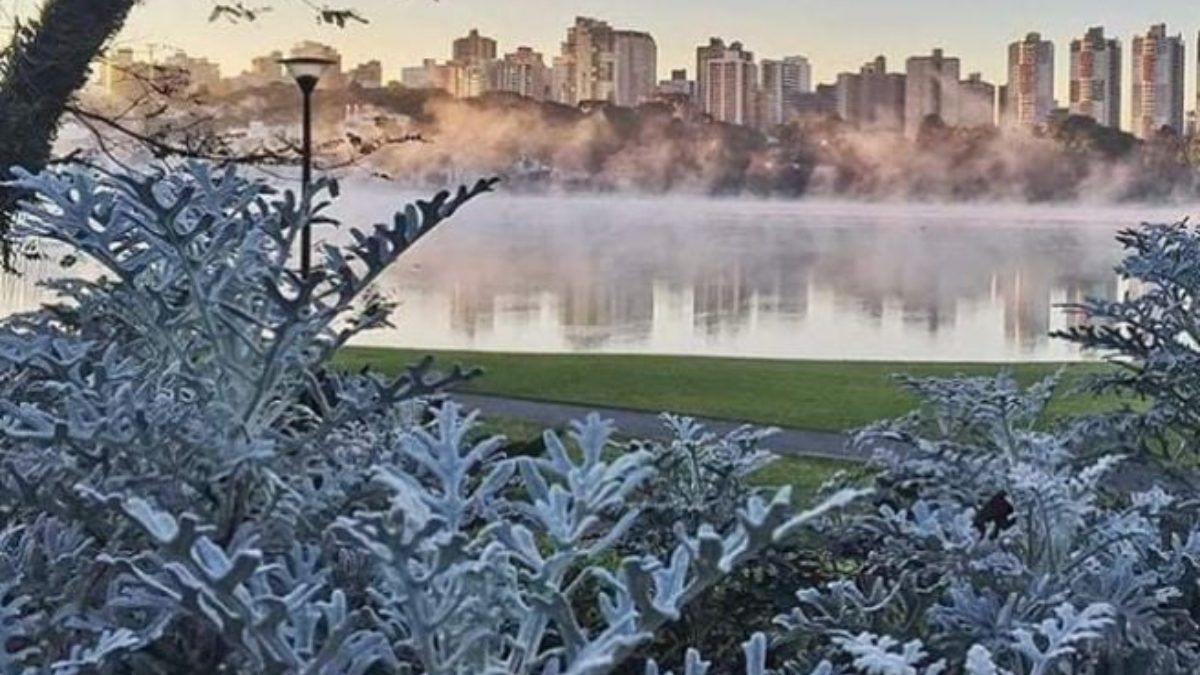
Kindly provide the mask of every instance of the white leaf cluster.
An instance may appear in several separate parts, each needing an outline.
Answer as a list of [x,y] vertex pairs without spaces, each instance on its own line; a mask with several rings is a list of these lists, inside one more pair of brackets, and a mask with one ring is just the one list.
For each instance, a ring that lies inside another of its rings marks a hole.
[[[660,486],[678,484],[678,473],[658,460],[679,453],[657,444],[617,445],[610,425],[595,416],[575,424],[567,438],[548,433],[543,457],[505,458],[499,439],[480,438],[476,417],[447,402],[427,421],[412,412],[426,397],[470,376],[457,369],[440,374],[426,361],[395,377],[338,371],[332,359],[353,335],[386,322],[391,306],[371,292],[373,281],[405,251],[493,183],[487,181],[407,207],[390,223],[350,232],[349,246],[325,246],[310,277],[292,270],[294,248],[303,225],[338,227],[326,214],[337,185],[323,182],[307,201],[201,164],[143,177],[71,170],[21,177],[16,186],[30,194],[19,233],[69,249],[101,271],[97,276],[52,282],[62,302],[0,324],[0,673],[286,673],[368,675],[383,673],[590,675],[614,671],[709,588],[766,548],[803,530],[863,494],[849,489],[800,514],[793,512],[790,492],[718,491],[724,509],[715,523],[688,517],[668,524],[649,551],[629,545]],[[755,431],[717,440],[680,421],[674,444],[744,469],[760,462]],[[749,673],[764,673],[767,642],[761,635],[746,643]],[[692,511],[719,487],[711,477],[697,477],[690,500]],[[704,673],[699,656],[692,655],[687,673]]]
[[1122,457],[1090,453],[1108,427],[1087,420],[1058,428],[1044,415],[1056,385],[1054,378],[1023,390],[1009,374],[995,378],[911,379],[906,383],[924,402],[921,413],[862,431],[857,442],[874,451],[877,489],[874,504],[838,520],[825,533],[832,548],[845,552],[841,564],[854,573],[799,592],[796,610],[780,619],[781,641],[792,649],[797,669],[825,660],[835,673],[907,673],[948,672],[1032,674],[1120,672],[1189,673],[1200,669],[1200,645],[1195,606],[1200,518],[1196,500],[1176,497],[1160,486],[1133,494],[1121,487]]

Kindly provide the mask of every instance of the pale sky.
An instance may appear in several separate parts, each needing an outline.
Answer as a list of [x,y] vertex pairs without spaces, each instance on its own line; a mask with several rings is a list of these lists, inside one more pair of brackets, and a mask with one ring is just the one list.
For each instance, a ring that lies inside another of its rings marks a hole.
[[[694,69],[694,48],[712,35],[743,41],[759,58],[801,54],[812,60],[816,82],[830,81],[839,71],[854,70],[878,53],[888,57],[891,70],[902,69],[905,57],[939,46],[963,60],[963,72],[982,71],[988,80],[1000,84],[1006,79],[1006,44],[1034,30],[1055,41],[1058,97],[1065,105],[1070,41],[1091,25],[1103,25],[1123,42],[1127,72],[1131,37],[1153,23],[1166,22],[1171,34],[1182,33],[1188,50],[1188,102],[1194,100],[1197,33],[1200,29],[1200,3],[1195,0],[893,0],[242,0],[247,6],[274,5],[275,10],[253,25],[232,25],[206,22],[214,0],[143,0],[119,41],[142,49],[176,47],[220,61],[225,76],[242,71],[252,57],[307,39],[321,40],[337,47],[350,65],[372,58],[382,60],[386,79],[399,79],[399,69],[427,57],[448,58],[451,40],[475,27],[498,40],[502,53],[526,44],[552,57],[576,14],[602,18],[618,27],[650,31],[659,45],[659,69],[664,76],[672,67]],[[372,24],[339,29],[316,25],[309,4],[354,5],[370,18]],[[9,11],[26,12],[36,6],[35,0],[0,0]]]

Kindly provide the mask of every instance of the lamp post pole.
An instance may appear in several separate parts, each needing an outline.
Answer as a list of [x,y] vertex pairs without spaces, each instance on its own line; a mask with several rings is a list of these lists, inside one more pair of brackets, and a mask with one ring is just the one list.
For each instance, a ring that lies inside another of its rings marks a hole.
[[312,172],[312,94],[317,82],[317,78],[309,76],[302,76],[296,79],[302,92],[303,104],[302,135],[302,163],[301,192],[302,204],[305,211],[305,219],[301,233],[301,250],[300,269],[302,278],[307,279],[311,269],[311,221],[309,217],[310,195]]
[[302,94],[302,159],[301,196],[304,220],[301,231],[300,271],[302,278],[307,279],[311,270],[311,250],[312,240],[310,210],[312,167],[312,101],[313,93],[323,73],[332,66],[337,65],[335,61],[317,57],[300,56],[280,60],[279,63],[284,66],[296,82]]

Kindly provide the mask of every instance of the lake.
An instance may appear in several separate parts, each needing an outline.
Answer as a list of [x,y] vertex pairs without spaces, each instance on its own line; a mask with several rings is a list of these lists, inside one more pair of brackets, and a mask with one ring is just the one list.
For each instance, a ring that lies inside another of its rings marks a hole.
[[[1122,254],[1113,238],[1117,231],[1144,221],[1174,221],[1195,211],[1184,207],[1127,207],[867,204],[667,198],[583,197],[520,197],[498,194],[476,200],[411,252],[381,283],[381,291],[400,303],[394,328],[365,335],[358,342],[369,345],[504,351],[643,353],[818,359],[956,361],[1076,360],[1087,356],[1048,335],[1073,320],[1059,305],[1090,297],[1114,298],[1129,290],[1112,270]],[[398,203],[394,193],[366,187],[348,190],[340,215],[361,226],[384,218]],[[0,282],[0,306],[9,311],[34,306],[42,297],[31,281],[50,272],[44,264],[21,279]]]

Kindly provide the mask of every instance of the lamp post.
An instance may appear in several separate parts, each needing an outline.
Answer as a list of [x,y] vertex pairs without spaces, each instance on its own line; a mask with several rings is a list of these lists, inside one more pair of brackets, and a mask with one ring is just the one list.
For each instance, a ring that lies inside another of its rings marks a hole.
[[[306,210],[308,205],[312,168],[312,113],[311,109],[312,95],[322,74],[331,66],[336,63],[332,60],[314,57],[293,57],[278,61],[286,68],[289,75],[295,80],[301,91],[303,102],[301,198]],[[301,276],[307,278],[311,268],[311,221],[306,217],[301,233]]]

